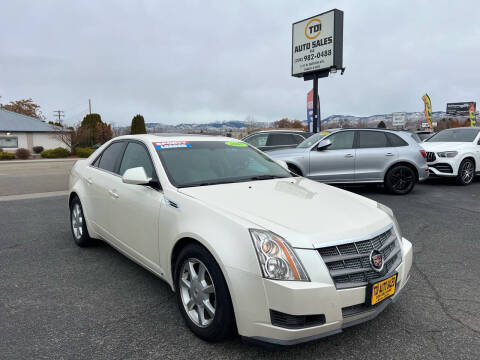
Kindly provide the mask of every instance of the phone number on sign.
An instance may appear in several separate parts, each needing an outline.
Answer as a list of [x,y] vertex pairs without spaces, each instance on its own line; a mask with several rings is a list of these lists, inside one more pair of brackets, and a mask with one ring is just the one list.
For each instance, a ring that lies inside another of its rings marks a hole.
[[305,55],[303,58],[299,58],[295,59],[295,61],[296,63],[305,61],[309,61],[332,55],[332,51],[330,48],[329,50],[325,50],[321,52],[314,54]]

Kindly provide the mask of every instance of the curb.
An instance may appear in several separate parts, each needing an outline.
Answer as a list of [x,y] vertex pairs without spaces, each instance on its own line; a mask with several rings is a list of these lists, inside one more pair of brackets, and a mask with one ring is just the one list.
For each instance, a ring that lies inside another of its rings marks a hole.
[[0,196],[0,202],[7,201],[34,199],[45,198],[59,196],[65,196],[69,194],[69,192],[67,191],[53,191],[55,192],[34,193],[26,194],[12,195]]
[[8,160],[0,161],[0,166],[3,164],[9,164],[28,163],[34,163],[55,162],[74,162],[82,159],[80,158],[60,158],[58,159],[47,159],[27,160]]

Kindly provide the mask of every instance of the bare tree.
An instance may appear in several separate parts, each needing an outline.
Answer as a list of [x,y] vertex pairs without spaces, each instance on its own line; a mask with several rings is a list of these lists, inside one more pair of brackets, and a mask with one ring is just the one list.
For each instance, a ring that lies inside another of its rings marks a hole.
[[245,124],[247,129],[247,133],[249,134],[253,132],[257,129],[258,129],[258,125],[253,115],[249,115],[246,117]]

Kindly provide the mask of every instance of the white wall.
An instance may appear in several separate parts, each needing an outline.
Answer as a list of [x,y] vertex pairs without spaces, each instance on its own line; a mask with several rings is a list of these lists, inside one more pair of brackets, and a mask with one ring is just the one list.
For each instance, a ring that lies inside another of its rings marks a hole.
[[[54,148],[59,147],[68,148],[65,144],[60,141],[56,139],[53,133],[43,133],[39,132],[35,133],[13,132],[9,135],[18,137],[18,148],[4,148],[4,151],[15,152],[19,148],[26,148],[32,150],[32,146],[42,146],[45,150]],[[33,141],[31,147],[28,144],[28,135],[32,136]],[[7,134],[0,132],[0,136],[4,136]]]

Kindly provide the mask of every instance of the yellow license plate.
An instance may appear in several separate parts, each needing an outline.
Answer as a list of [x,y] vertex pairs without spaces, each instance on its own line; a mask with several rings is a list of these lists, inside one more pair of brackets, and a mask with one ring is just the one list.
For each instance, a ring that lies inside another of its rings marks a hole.
[[374,305],[388,298],[393,295],[394,295],[396,288],[397,274],[394,275],[386,279],[376,283],[372,285],[371,301],[371,305]]

